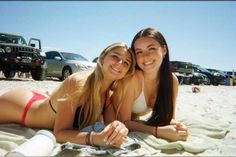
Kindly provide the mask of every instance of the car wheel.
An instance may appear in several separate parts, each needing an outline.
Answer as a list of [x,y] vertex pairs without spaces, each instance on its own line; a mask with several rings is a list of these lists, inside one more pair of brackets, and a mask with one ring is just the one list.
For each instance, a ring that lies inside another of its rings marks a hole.
[[3,70],[4,76],[7,78],[13,78],[15,76],[16,72],[16,71],[7,70]]
[[204,80],[206,80],[204,84],[207,85],[211,85],[211,81],[208,77]]
[[190,77],[185,77],[183,81],[185,81],[183,83],[187,85],[191,85],[192,81],[192,78]]
[[60,77],[60,80],[63,81],[64,80],[72,74],[72,70],[68,67],[67,67],[63,69],[62,73],[62,77]]
[[46,70],[47,69],[43,68],[40,67],[36,69],[31,71],[31,75],[33,79],[39,81],[43,81],[46,77]]
[[192,84],[196,85],[200,85],[200,81],[199,83],[198,80]]
[[214,82],[213,84],[214,86],[218,86],[220,84],[218,82]]

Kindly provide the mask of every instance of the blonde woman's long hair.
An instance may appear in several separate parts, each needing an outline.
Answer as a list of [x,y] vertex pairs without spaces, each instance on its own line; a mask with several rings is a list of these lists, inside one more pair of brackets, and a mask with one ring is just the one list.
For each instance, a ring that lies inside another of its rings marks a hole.
[[[81,107],[79,115],[79,120],[80,124],[79,125],[79,129],[80,129],[86,126],[94,124],[97,121],[101,118],[102,109],[101,98],[101,92],[102,84],[104,77],[102,66],[101,62],[105,56],[113,50],[122,47],[120,48],[125,48],[125,49],[131,56],[131,64],[130,68],[128,72],[125,76],[126,77],[133,74],[135,69],[135,59],[133,54],[126,44],[122,43],[116,43],[109,46],[103,50],[98,59],[96,68],[95,69],[88,77],[84,84],[81,88],[71,95],[71,100],[75,100],[76,102],[81,104]],[[111,90],[117,88],[120,81],[119,80],[115,80],[112,84],[110,88]],[[120,94],[120,99],[122,99],[123,95],[123,93]]]

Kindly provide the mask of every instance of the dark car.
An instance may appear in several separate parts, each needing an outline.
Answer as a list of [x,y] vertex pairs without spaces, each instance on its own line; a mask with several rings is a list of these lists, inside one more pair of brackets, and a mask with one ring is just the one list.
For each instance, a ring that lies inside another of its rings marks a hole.
[[215,76],[222,78],[221,81],[222,82],[218,82],[222,85],[225,85],[226,81],[226,79],[228,76],[228,74],[220,70],[207,68],[208,72],[209,71]]
[[213,73],[206,69],[201,67],[198,65],[193,65],[194,72],[199,72],[205,74],[210,80],[210,84],[216,85],[223,84],[224,84],[226,78],[224,76]]
[[49,77],[58,77],[61,81],[65,79],[70,75],[78,71],[89,70],[94,69],[96,66],[96,64],[91,62],[87,59],[81,55],[76,53],[63,52],[57,51],[47,51],[49,52],[45,52],[46,56],[46,61],[47,65],[46,76]]
[[210,85],[210,80],[205,74],[198,72],[193,72],[192,81],[193,84],[197,85],[202,84],[206,85]]
[[95,57],[92,62],[97,63],[98,59],[98,57]]

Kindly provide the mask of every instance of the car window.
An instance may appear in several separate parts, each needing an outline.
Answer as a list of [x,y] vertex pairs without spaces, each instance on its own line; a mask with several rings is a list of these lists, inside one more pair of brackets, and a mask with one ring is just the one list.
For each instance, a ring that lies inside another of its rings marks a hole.
[[0,34],[0,42],[5,43],[18,44],[27,46],[25,45],[27,45],[25,39],[23,37],[19,36],[10,35],[4,34]]
[[46,52],[46,59],[50,59],[54,60],[56,56],[59,56],[60,57],[59,53],[55,51],[50,51],[52,52]]
[[201,72],[197,67],[193,67],[195,73],[196,72]]
[[56,59],[54,58],[58,56],[59,58],[60,56],[58,52],[52,52],[51,60],[52,59]]
[[65,59],[70,60],[78,60],[83,61],[87,61],[89,60],[84,57],[78,54],[74,53],[67,53],[63,52],[61,53]]
[[176,72],[187,73],[192,73],[193,72],[192,65],[191,63],[185,62],[179,62],[171,61],[172,71]]
[[46,55],[46,59],[50,59],[51,57],[51,52],[47,52],[45,53]]
[[199,67],[200,71],[210,73],[212,73],[206,69],[199,66],[198,69]]

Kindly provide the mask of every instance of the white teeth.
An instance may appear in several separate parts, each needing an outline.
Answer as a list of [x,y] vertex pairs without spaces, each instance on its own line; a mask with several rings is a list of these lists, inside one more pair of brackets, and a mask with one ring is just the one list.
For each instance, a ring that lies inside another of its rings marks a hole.
[[149,65],[153,63],[153,61],[148,61],[150,62],[145,62],[144,65]]
[[118,73],[119,73],[119,70],[113,66],[112,65],[112,69]]

